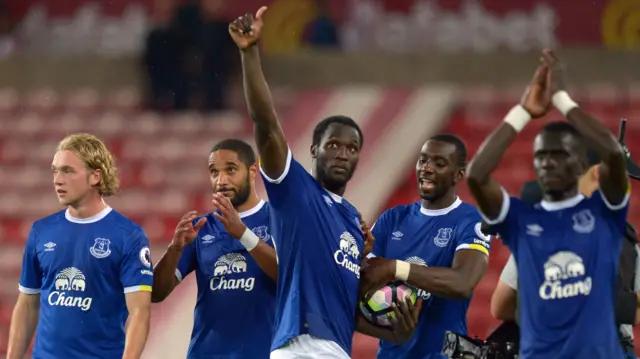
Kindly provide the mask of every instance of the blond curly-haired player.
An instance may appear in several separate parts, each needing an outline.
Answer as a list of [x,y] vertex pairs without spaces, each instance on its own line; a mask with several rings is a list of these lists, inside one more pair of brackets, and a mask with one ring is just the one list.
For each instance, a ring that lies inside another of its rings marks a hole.
[[58,200],[66,209],[34,222],[26,242],[19,286],[20,293],[12,315],[9,340],[8,358],[23,358],[37,328],[37,332],[33,356],[37,358],[140,358],[148,335],[153,271],[147,237],[142,228],[106,204],[104,198],[115,194],[119,186],[115,159],[101,140],[90,134],[73,134],[63,139],[59,144],[51,165],[53,184]]

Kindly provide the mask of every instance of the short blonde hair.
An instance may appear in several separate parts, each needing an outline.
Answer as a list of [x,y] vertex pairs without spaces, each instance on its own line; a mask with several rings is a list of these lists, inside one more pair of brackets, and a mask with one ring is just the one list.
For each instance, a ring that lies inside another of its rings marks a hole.
[[101,196],[107,197],[115,194],[119,187],[119,180],[114,156],[108,150],[105,144],[94,135],[83,133],[70,135],[63,139],[58,145],[57,151],[67,150],[74,152],[85,164],[88,169],[94,171],[99,169],[101,173],[101,179],[97,187]]

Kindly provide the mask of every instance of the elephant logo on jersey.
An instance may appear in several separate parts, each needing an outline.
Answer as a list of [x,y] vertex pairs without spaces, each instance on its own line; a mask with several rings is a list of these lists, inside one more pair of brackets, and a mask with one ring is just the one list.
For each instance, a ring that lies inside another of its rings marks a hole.
[[337,264],[345,268],[355,274],[359,279],[360,275],[360,266],[355,262],[359,260],[361,254],[357,244],[356,240],[351,233],[345,231],[340,235],[340,239],[339,244],[340,248],[334,253],[334,259]]
[[70,295],[66,292],[84,292],[86,288],[86,279],[83,273],[78,269],[74,267],[70,267],[62,270],[56,275],[54,283],[54,291],[51,292],[48,297],[48,303],[52,306],[77,307],[84,311],[90,310],[92,298]]
[[[426,261],[419,257],[415,256],[411,256],[404,261],[416,265],[427,266]],[[421,289],[417,289],[417,293],[418,297],[424,299],[422,300],[427,300],[431,297],[431,293],[425,291],[425,290]]]
[[340,237],[340,249],[346,254],[350,255],[355,259],[359,258],[360,254],[355,238],[348,232],[344,232]]
[[247,264],[246,259],[242,254],[236,253],[228,253],[218,258],[214,265],[214,271],[213,276],[210,280],[210,288],[212,291],[221,290],[232,290],[241,289],[247,291],[251,291],[254,286],[255,278],[227,278],[226,275],[230,275],[235,277],[247,271]]
[[573,228],[575,232],[586,234],[590,233],[594,230],[595,224],[595,219],[592,214],[590,210],[586,209],[577,213],[572,216],[573,222]]
[[545,300],[570,298],[580,295],[589,295],[592,287],[592,281],[591,277],[585,277],[586,273],[585,267],[582,258],[573,252],[565,251],[557,253],[550,257],[544,265],[544,282],[540,288],[539,293],[540,297]]
[[439,229],[437,234],[434,238],[434,243],[439,247],[446,247],[450,240],[453,232],[452,228],[443,228]]
[[268,227],[266,226],[259,226],[254,228],[253,227],[252,231],[257,237],[266,242],[267,241],[268,241],[270,237],[268,233]]
[[102,238],[96,238],[95,241],[94,245],[90,248],[90,252],[94,257],[99,258],[99,259],[108,257],[111,253],[110,246],[110,240]]

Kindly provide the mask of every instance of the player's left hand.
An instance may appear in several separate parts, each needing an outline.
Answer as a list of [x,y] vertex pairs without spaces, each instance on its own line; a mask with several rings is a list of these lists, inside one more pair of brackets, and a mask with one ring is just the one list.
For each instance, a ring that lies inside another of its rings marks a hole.
[[550,73],[550,88],[552,95],[559,91],[562,91],[566,89],[566,73],[564,65],[554,52],[549,49],[545,49],[540,58],[541,64],[549,69]]
[[392,306],[394,315],[389,315],[389,319],[394,337],[397,343],[404,343],[412,336],[417,326],[420,313],[423,301],[422,299],[418,299],[415,304],[412,304],[410,300],[405,299],[400,301],[399,305],[393,304]]
[[522,97],[520,104],[533,118],[538,118],[543,116],[548,112],[551,103],[552,91],[550,83],[552,82],[551,75],[549,68],[545,66],[539,66],[533,78]]
[[394,281],[395,279],[396,262],[397,261],[379,257],[375,257],[367,260],[367,265],[362,267],[360,273],[360,291],[361,296],[364,300],[368,300],[377,290]]
[[228,233],[233,237],[239,240],[246,230],[246,225],[243,223],[234,207],[231,204],[229,199],[218,194],[213,194],[212,204],[218,212],[213,211],[213,214],[223,225]]

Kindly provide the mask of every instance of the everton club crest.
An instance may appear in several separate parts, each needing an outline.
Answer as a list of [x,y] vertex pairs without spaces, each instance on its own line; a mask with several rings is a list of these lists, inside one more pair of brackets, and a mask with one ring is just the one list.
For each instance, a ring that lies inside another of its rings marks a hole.
[[110,246],[110,240],[102,238],[96,238],[95,241],[94,245],[90,248],[90,252],[94,257],[99,258],[99,259],[108,257],[111,253]]

